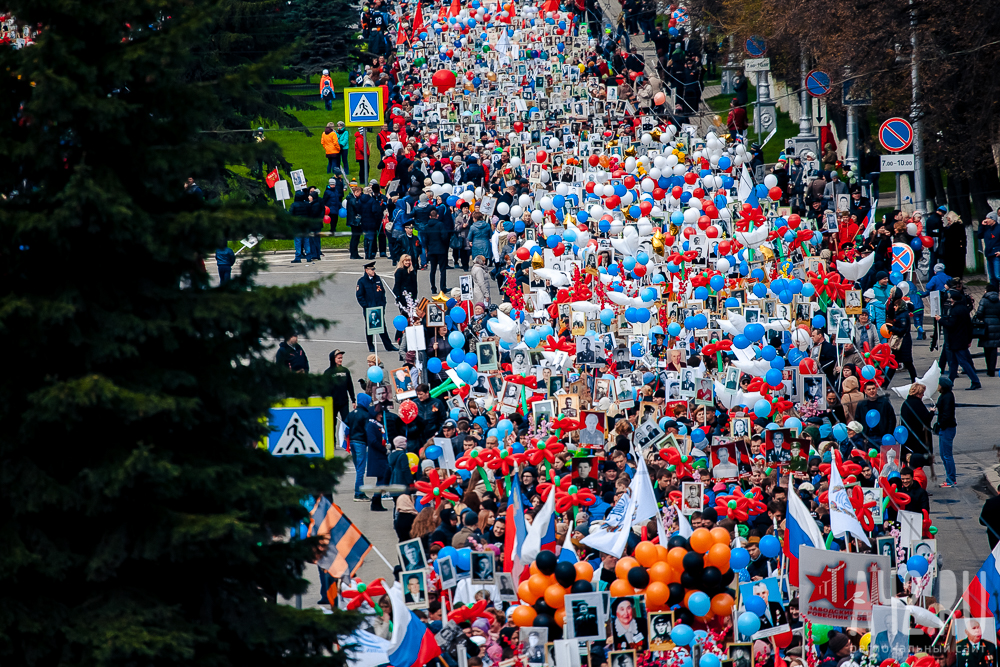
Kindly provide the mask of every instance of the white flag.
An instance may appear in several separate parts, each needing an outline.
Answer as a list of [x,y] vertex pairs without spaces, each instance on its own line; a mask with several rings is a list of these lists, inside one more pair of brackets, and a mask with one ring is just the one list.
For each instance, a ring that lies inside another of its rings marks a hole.
[[690,522],[686,516],[678,511],[678,524],[680,537],[689,538],[693,531]]
[[870,547],[870,542],[861,525],[852,506],[838,468],[835,462],[831,462],[829,501],[831,524],[831,529],[834,536],[838,538],[848,532]]
[[584,538],[581,543],[604,553],[620,557],[626,545],[637,505],[636,500],[636,495],[630,487],[620,499],[608,514],[603,525],[594,532]]
[[551,490],[546,501],[535,516],[531,524],[528,528],[528,532],[520,552],[520,560],[523,564],[532,562],[541,550],[542,540],[546,533],[553,515],[555,506],[555,491]]
[[645,460],[641,455],[636,455],[637,469],[630,486],[636,498],[636,512],[631,525],[659,516],[657,503],[654,490]]

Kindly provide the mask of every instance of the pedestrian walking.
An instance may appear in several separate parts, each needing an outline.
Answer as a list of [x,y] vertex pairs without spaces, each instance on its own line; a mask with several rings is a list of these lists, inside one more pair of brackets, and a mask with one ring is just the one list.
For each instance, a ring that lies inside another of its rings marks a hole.
[[[346,126],[344,121],[338,121],[336,128],[338,142],[340,146],[339,159],[339,166],[345,178],[350,178],[349,149],[350,140],[349,131]],[[365,181],[359,177],[360,183]]]
[[421,239],[426,243],[430,269],[430,280],[431,292],[435,294],[438,290],[435,286],[435,276],[440,270],[440,290],[446,292],[450,289],[447,285],[448,253],[449,247],[449,233],[444,222],[439,216],[438,208],[434,207],[430,210],[426,232]]
[[957,430],[957,425],[952,381],[947,378],[940,378],[937,389],[939,395],[935,408],[937,421],[933,427],[939,437],[938,448],[946,473],[945,483],[940,484],[942,488],[957,486],[957,476],[953,454],[953,445]]
[[309,373],[309,365],[307,357],[303,349],[298,343],[297,335],[293,334],[284,339],[279,345],[275,360],[278,365],[285,367],[294,372],[301,373]]
[[328,162],[327,167],[327,174],[333,174],[339,172],[339,166],[340,154],[342,149],[337,135],[334,123],[330,122],[326,126],[321,137],[321,144],[324,150]]
[[[220,281],[220,285],[224,284],[230,280],[232,269],[236,260],[235,252],[227,244],[218,249],[215,254]],[[995,348],[994,350],[994,360],[995,358]]]
[[366,471],[368,454],[367,435],[368,422],[372,419],[372,414],[369,408],[371,404],[371,397],[365,393],[357,394],[356,408],[349,413],[347,421],[348,439],[352,461],[355,467],[354,502],[370,502],[371,498],[364,494],[361,488],[363,484]]
[[945,265],[945,272],[949,275],[955,277],[963,277],[966,263],[967,245],[966,225],[955,211],[950,211],[943,218],[941,234],[942,247],[941,254],[941,259]]
[[969,351],[972,339],[972,323],[970,315],[970,308],[966,297],[956,290],[947,291],[950,306],[948,314],[944,316],[936,316],[945,331],[947,360],[949,369],[949,379],[954,381],[958,374],[959,364],[970,379],[971,385],[966,390],[976,390],[982,388]]
[[346,423],[348,414],[355,401],[355,392],[350,370],[344,364],[344,351],[335,348],[329,355],[329,367],[323,372],[328,380],[327,390],[333,401],[334,413],[339,416]]
[[1000,292],[1000,288],[997,283],[992,283],[986,287],[986,292],[980,301],[975,317],[975,321],[984,325],[985,332],[979,339],[979,345],[983,349],[987,370],[987,377],[995,377],[997,369],[998,346],[1000,346]]
[[[362,309],[362,316],[366,315],[365,309],[379,307],[384,308],[386,304],[386,290],[381,278],[376,274],[374,261],[364,265],[365,274],[358,280],[356,294],[357,301]],[[397,351],[387,333],[383,331],[380,335],[383,344],[387,351]],[[373,336],[366,333],[366,340],[369,352],[375,352]]]
[[321,79],[319,85],[321,101],[323,100],[327,111],[331,111],[334,99],[336,98],[333,82],[328,69],[323,69]]
[[[388,201],[381,192],[377,181],[372,180],[361,199],[360,209],[361,229],[365,236],[364,245],[365,259],[374,259],[379,248],[380,235],[382,231],[383,223],[387,211]],[[382,256],[385,257],[385,244],[383,239]]]
[[347,203],[346,209],[347,217],[347,224],[351,231],[351,235],[349,243],[349,255],[350,259],[362,259],[359,253],[358,247],[362,235],[361,222],[361,201],[363,194],[362,187],[355,181],[351,181],[346,197]]
[[977,235],[984,245],[983,249],[989,281],[994,285],[1000,285],[1000,224],[998,224],[998,216],[996,212],[990,212],[980,224]]
[[322,202],[324,207],[328,210],[328,214],[331,218],[330,229],[331,234],[335,234],[339,220],[339,214],[344,197],[344,182],[341,177],[338,176],[328,179],[328,187],[323,191]]

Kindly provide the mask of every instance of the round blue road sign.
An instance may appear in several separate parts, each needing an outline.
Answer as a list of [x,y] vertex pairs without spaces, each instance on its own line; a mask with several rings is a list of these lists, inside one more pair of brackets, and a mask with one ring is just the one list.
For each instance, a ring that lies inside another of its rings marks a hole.
[[806,88],[809,95],[818,98],[824,96],[830,92],[831,84],[829,75],[825,72],[818,70],[813,70],[806,76]]
[[906,119],[896,117],[886,120],[880,127],[878,135],[880,142],[885,149],[891,152],[899,152],[905,150],[912,144],[913,134],[913,129],[911,125]]
[[745,42],[745,51],[752,57],[762,57],[766,52],[766,43],[762,38],[755,36],[748,38]]

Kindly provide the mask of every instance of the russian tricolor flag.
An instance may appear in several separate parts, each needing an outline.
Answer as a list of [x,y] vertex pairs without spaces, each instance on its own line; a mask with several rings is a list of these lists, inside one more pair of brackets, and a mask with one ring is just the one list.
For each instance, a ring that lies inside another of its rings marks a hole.
[[512,476],[512,488],[506,514],[506,526],[504,552],[509,560],[506,564],[507,571],[511,572],[515,581],[519,583],[524,566],[520,558],[521,549],[527,537],[527,527],[524,517],[524,499],[520,484],[517,476]]
[[799,548],[805,546],[821,549],[826,549],[823,537],[818,527],[802,501],[794,490],[794,485],[790,476],[785,534],[783,550],[789,562],[789,585],[798,586],[799,579],[798,564]]
[[987,617],[987,613],[1000,620],[1000,543],[998,543],[981,567],[965,592],[963,598],[968,605],[972,617]]
[[401,585],[398,581],[388,591],[392,606],[393,627],[389,645],[386,650],[391,667],[421,667],[441,655],[441,650],[435,639],[433,634],[414,612],[406,607]]

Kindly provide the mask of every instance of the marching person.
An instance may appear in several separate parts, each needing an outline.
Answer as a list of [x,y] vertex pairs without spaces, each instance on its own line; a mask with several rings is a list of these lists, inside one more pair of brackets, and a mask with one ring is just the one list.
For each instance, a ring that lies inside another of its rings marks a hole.
[[[356,294],[357,300],[362,309],[362,315],[367,322],[366,308],[382,308],[384,321],[384,308],[387,302],[386,297],[386,290],[381,278],[376,275],[375,262],[373,261],[364,265],[365,274],[358,280]],[[380,335],[383,344],[388,352],[397,350],[387,332],[383,331]],[[369,352],[375,352],[373,335],[365,333]]]

